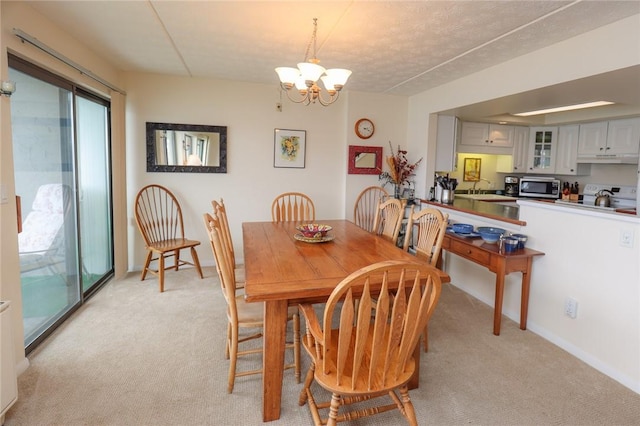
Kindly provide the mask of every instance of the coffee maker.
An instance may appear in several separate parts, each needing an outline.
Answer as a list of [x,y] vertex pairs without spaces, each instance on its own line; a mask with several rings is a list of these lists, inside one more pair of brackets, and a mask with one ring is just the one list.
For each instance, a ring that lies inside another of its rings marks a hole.
[[505,195],[509,196],[516,197],[519,195],[519,178],[514,176],[506,176],[505,179]]

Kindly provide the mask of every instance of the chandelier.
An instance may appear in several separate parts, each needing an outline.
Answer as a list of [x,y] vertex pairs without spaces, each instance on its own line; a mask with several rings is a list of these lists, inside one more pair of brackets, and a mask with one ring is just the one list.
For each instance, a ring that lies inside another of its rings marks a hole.
[[[280,80],[280,86],[287,93],[287,97],[293,102],[308,105],[317,101],[324,106],[330,105],[338,99],[339,94],[352,72],[346,69],[326,69],[319,65],[319,61],[316,56],[317,18],[314,18],[314,30],[306,51],[304,62],[296,64],[298,68],[286,67],[281,67],[275,68]],[[317,83],[320,78],[328,95],[328,100],[324,97]],[[292,98],[291,93],[294,85],[300,95]],[[309,59],[309,52],[313,44],[313,57]]]

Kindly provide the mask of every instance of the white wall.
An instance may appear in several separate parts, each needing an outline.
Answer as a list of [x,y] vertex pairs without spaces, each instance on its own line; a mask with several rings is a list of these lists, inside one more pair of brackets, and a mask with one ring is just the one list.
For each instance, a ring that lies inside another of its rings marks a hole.
[[[403,149],[408,148],[409,143],[406,136],[407,124],[408,98],[404,97],[365,93],[357,93],[357,96],[350,95],[349,100],[348,123],[345,130],[347,145],[382,147],[385,158],[391,154],[389,143],[395,151],[399,145]],[[352,220],[355,200],[363,189],[369,186],[382,184],[385,182],[379,180],[377,175],[367,175],[347,174],[344,218]],[[371,119],[375,127],[374,135],[370,139],[362,140],[355,134],[354,125],[357,120],[364,117]],[[416,153],[409,151],[408,160],[413,163],[420,158]],[[388,184],[385,189],[390,193],[394,193],[392,187]],[[383,157],[382,164],[382,170],[388,170]]]
[[[377,176],[363,176],[347,175],[347,160],[348,144],[386,146],[388,140],[405,145],[407,97],[347,92],[333,105],[326,107],[318,105],[303,106],[283,99],[283,112],[275,110],[280,99],[274,71],[274,85],[264,85],[239,82],[131,73],[127,75],[127,141],[127,193],[129,222],[129,269],[140,270],[144,260],[144,247],[134,222],[132,204],[138,189],[150,183],[159,183],[171,189],[180,200],[185,218],[187,237],[208,241],[202,218],[203,213],[211,211],[211,200],[223,198],[229,214],[233,240],[238,256],[242,261],[242,246],[241,223],[245,221],[271,220],[271,204],[276,195],[290,190],[308,194],[314,201],[317,219],[351,218],[353,201],[362,188],[377,183]],[[146,173],[145,125],[146,121],[157,122],[227,126],[228,153],[227,174],[173,173]],[[274,168],[274,128],[306,130],[306,163],[304,169]],[[365,142],[358,139],[353,131],[355,121],[362,117],[372,118],[376,126],[374,136]],[[208,243],[197,248],[202,264],[213,264],[213,257]]]

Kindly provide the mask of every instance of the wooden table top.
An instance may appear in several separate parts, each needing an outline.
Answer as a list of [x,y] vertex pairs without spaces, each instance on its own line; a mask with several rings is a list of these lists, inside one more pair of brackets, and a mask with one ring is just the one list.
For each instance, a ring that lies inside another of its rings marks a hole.
[[[246,301],[289,300],[290,304],[315,298],[319,300],[326,299],[338,283],[351,273],[361,268],[383,260],[403,260],[416,261],[416,257],[404,251],[393,244],[356,226],[353,222],[346,220],[323,220],[315,222],[329,225],[334,228],[328,233],[335,238],[331,241],[320,243],[309,243],[296,240],[294,236],[297,232],[295,223],[249,222],[242,223],[245,267],[246,273],[245,295]],[[441,271],[441,281],[449,282],[449,276]]]

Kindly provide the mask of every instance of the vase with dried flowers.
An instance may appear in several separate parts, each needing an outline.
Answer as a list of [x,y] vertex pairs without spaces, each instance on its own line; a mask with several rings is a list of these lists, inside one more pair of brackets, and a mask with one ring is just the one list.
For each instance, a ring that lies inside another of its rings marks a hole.
[[422,162],[422,157],[416,163],[409,163],[406,150],[401,150],[399,145],[395,153],[389,141],[389,145],[391,150],[391,155],[386,158],[386,162],[390,170],[381,172],[378,179],[384,181],[383,186],[389,183],[394,184],[394,198],[400,198],[403,184],[411,184],[410,178],[415,176],[415,169]]

